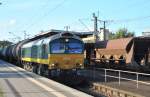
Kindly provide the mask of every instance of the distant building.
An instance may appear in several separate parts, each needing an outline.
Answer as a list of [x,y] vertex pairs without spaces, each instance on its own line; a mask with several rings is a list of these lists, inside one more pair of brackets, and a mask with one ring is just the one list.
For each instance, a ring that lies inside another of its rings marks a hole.
[[100,28],[100,32],[98,36],[99,36],[100,41],[103,41],[105,38],[105,40],[109,40],[109,32],[110,34],[109,29],[105,29],[105,35],[104,33],[104,29],[102,28]]
[[[103,28],[100,28],[100,31],[98,32],[98,37],[97,38],[98,38],[98,40],[96,40],[96,38],[94,32],[91,32],[91,35],[88,36],[89,37],[83,38],[83,41],[87,43],[95,43],[96,41],[104,41],[104,39],[106,40],[109,40],[109,34],[110,33],[108,29],[105,29],[105,35],[104,35],[104,29]],[[104,38],[105,37],[105,38]]]
[[146,36],[150,37],[150,31],[145,31],[147,32],[142,32],[142,35],[148,37]]

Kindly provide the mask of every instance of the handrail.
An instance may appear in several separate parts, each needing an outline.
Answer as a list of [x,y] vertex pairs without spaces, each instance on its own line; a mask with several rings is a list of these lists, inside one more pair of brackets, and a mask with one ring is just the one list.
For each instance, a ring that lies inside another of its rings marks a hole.
[[[107,82],[107,77],[109,77],[114,78],[120,80],[118,81],[120,86],[121,80],[121,79],[131,81],[136,82],[137,89],[139,87],[139,83],[145,84],[146,85],[150,85],[150,82],[143,81],[139,80],[139,75],[148,76],[150,76],[150,74],[144,73],[135,72],[129,71],[117,70],[113,69],[99,68],[94,68],[94,73],[96,69],[97,70],[103,70],[104,72],[105,73],[100,75],[105,77],[105,82]],[[121,73],[135,74],[136,78],[136,79],[129,78],[125,77],[121,77]],[[108,76],[107,72],[110,71],[118,72],[118,76],[111,75],[109,74]]]
[[129,71],[120,70],[112,69],[100,68],[96,68],[97,70],[102,69],[100,70],[105,70],[106,69],[108,71],[118,71],[126,73],[138,74],[137,73],[141,75],[143,75],[150,76],[150,74],[137,72]]

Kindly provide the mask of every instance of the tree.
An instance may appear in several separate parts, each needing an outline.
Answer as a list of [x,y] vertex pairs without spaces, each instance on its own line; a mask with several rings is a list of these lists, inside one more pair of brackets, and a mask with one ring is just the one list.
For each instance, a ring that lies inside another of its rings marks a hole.
[[115,39],[115,34],[113,33],[109,33],[109,39]]
[[134,37],[134,32],[129,32],[128,29],[124,28],[120,28],[115,34],[113,33],[112,32],[109,36],[110,39],[126,38],[129,37]]
[[2,48],[6,46],[8,46],[14,43],[10,42],[11,41],[0,41],[0,47]]

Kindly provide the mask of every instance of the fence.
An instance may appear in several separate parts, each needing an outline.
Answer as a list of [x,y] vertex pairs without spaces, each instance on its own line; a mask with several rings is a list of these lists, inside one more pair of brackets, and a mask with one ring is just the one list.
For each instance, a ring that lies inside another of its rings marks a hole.
[[[140,82],[141,84],[150,85],[150,74],[135,72],[128,71],[118,70],[112,69],[98,68],[93,68],[93,73],[94,71],[93,77],[95,78],[96,77],[95,72],[96,71],[104,71],[104,74],[101,74],[101,76],[104,76],[105,80],[106,83],[107,81],[107,79],[108,77],[118,79],[118,84],[120,85],[121,84],[121,80],[126,80],[136,82],[136,86],[138,89]],[[131,75],[135,75],[135,79],[131,77],[132,78],[128,77],[123,77],[122,74],[125,73],[126,73],[126,75],[130,74]],[[148,78],[144,76],[148,76],[149,79],[147,79],[149,82],[139,80],[139,76],[144,79],[145,78],[143,77]],[[108,72],[117,72],[118,74],[118,76],[113,76],[115,75],[108,74]]]

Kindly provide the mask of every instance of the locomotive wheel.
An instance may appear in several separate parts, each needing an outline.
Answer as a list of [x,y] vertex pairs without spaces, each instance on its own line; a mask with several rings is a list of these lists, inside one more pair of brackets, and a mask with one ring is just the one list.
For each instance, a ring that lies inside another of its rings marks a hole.
[[28,65],[29,69],[28,71],[32,72],[33,67],[32,64],[33,63],[29,63]]
[[23,64],[23,68],[28,71],[28,64],[26,62]]
[[37,71],[38,74],[42,76],[44,75],[44,66],[43,65],[39,65]]
[[26,70],[31,72],[32,71],[32,67],[31,63],[27,63],[24,65],[25,69]]
[[37,74],[37,69],[38,69],[36,65],[33,65],[32,72]]
[[52,77],[51,73],[51,70],[47,70],[48,72],[48,76],[47,74],[48,78],[50,78]]
[[60,72],[55,69],[49,69],[48,72],[48,78],[54,78],[60,75],[59,74],[58,72]]
[[23,69],[27,70],[26,69],[26,65],[27,64],[23,63]]
[[51,77],[51,71],[49,70],[47,65],[43,65],[43,76],[47,77],[48,79],[49,77],[50,75]]

